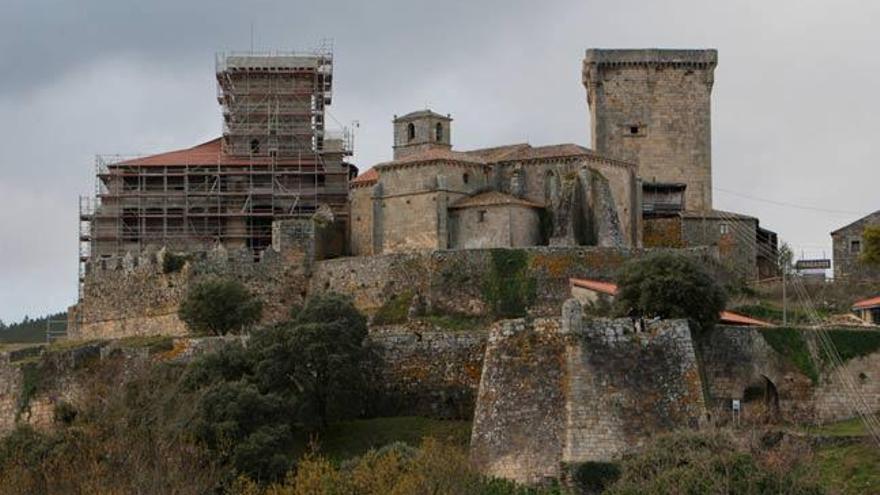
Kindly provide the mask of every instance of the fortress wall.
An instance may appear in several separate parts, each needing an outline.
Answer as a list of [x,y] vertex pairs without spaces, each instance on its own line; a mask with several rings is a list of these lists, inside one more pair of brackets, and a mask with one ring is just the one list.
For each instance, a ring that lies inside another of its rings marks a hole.
[[[747,401],[746,388],[767,386],[765,380],[769,380],[778,396],[778,413],[771,412],[771,420],[815,424],[838,421],[856,416],[853,407],[854,393],[862,397],[870,410],[880,411],[880,351],[846,361],[840,372],[834,372],[820,360],[817,364],[817,378],[815,382],[788,358],[773,349],[757,328],[720,326],[700,340],[705,364],[704,374],[712,400],[717,423],[729,422],[731,415],[731,399],[742,400],[742,417],[760,419],[766,414],[768,405],[762,396]],[[842,377],[847,377],[855,392],[847,393]],[[805,338],[809,340],[810,330],[801,330]]]
[[381,397],[372,413],[379,416],[410,415],[456,419],[472,417],[488,335],[486,331],[464,331],[454,332],[408,324],[371,331],[370,340],[379,358],[378,376],[375,382],[380,385],[377,395]]
[[521,319],[501,322],[491,329],[477,401],[471,444],[471,458],[484,473],[527,483],[535,483],[560,476],[565,465],[593,461],[609,461],[640,446],[650,435],[669,430],[699,426],[705,416],[701,381],[687,323],[678,320],[655,323],[646,332],[636,333],[630,320],[585,320],[577,301],[568,301],[561,318]]
[[187,257],[185,265],[167,273],[164,268],[163,256],[171,256],[162,251],[146,254],[137,259],[130,256],[96,261],[90,265],[83,286],[83,294],[78,304],[71,312],[75,324],[69,325],[73,338],[118,338],[137,335],[182,335],[186,333],[185,325],[177,318],[177,310],[190,284],[215,276],[229,277],[239,280],[254,294],[263,301],[263,323],[270,323],[285,318],[292,305],[301,303],[304,298],[307,278],[304,270],[310,267],[311,263],[305,263],[302,256],[286,256],[267,249],[261,260],[257,261],[245,250],[231,250],[219,248],[206,253],[196,253]]
[[[635,332],[632,321],[627,319],[609,320],[584,320],[578,315],[573,315],[568,333],[571,337],[566,348],[568,375],[566,436],[563,453],[563,462],[609,461],[639,448],[653,435],[683,428],[697,428],[705,422],[706,413],[700,376],[689,328],[684,320],[671,320],[654,323],[645,332]],[[572,311],[580,311],[580,305],[574,302]]]
[[[512,250],[490,249],[429,251],[335,259],[316,263],[310,282],[310,293],[334,292],[351,295],[358,309],[372,314],[397,295],[410,293],[421,295],[433,310],[478,315],[488,314],[491,307],[485,288],[487,283],[515,275],[534,282],[534,291],[527,308],[530,314],[541,315],[558,314],[561,303],[569,297],[569,277],[611,279],[624,262],[632,258],[645,255],[651,250],[578,246],[574,247],[535,247]],[[524,265],[498,270],[493,262],[493,255],[497,261],[514,252],[524,253]],[[709,257],[709,250],[700,248],[685,251],[696,257]]]
[[560,323],[558,317],[533,320],[520,319],[500,322],[491,329],[478,393],[471,440],[471,459],[484,474],[516,480],[525,483],[536,483],[559,476],[565,430],[566,380],[565,343],[560,331]]

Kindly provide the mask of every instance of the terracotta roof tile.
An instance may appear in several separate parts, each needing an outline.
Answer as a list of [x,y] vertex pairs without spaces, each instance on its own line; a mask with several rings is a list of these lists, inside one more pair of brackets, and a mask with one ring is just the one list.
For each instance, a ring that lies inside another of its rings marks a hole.
[[351,187],[357,187],[369,185],[375,183],[379,178],[379,173],[376,168],[370,168],[370,169],[354,178],[350,183]]
[[577,287],[584,288],[608,295],[616,295],[618,288],[616,284],[608,282],[604,282],[596,280],[574,278],[570,278],[569,280],[571,287]]
[[769,327],[774,325],[765,321],[759,320],[730,311],[722,311],[720,314],[720,322],[725,324],[732,325],[756,326]]
[[536,208],[544,208],[539,204],[496,191],[489,191],[463,198],[453,203],[449,208],[463,208],[483,206],[504,205],[518,205]]
[[880,296],[859,301],[853,304],[852,309],[868,309],[880,306]]
[[[271,163],[272,157],[247,157],[227,155],[222,148],[222,138],[216,138],[204,143],[188,148],[110,163],[109,166],[141,166],[145,167],[154,166],[196,166],[237,165],[247,166],[252,164]],[[278,158],[275,163],[281,165],[297,163],[298,159],[286,159]]]
[[459,152],[446,149],[433,149],[406,156],[402,158],[395,160],[378,164],[377,167],[390,167],[400,165],[423,163],[441,160],[446,161],[463,163],[480,165],[484,165],[488,163],[486,160],[478,156],[465,152]]

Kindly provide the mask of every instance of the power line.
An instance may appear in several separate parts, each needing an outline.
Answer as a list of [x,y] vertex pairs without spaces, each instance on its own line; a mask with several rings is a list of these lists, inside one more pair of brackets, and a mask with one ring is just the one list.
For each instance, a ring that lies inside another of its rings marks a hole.
[[775,205],[799,209],[845,215],[864,215],[864,212],[860,212],[844,210],[827,209],[771,200],[757,197],[717,187],[712,189],[713,190],[748,199]]

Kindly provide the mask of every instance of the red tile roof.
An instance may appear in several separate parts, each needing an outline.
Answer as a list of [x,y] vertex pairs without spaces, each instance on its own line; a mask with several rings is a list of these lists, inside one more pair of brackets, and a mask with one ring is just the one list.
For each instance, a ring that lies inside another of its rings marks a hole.
[[471,164],[480,165],[484,165],[488,163],[485,159],[477,155],[466,152],[453,151],[445,148],[431,149],[416,153],[391,161],[378,164],[379,167],[390,167],[400,165],[423,163],[435,161],[446,161]]
[[[578,287],[587,289],[609,295],[616,295],[619,287],[613,283],[587,279],[569,278],[571,287]],[[730,311],[723,311],[719,314],[721,323],[731,325],[756,326],[762,326],[766,327],[773,326],[771,323],[749,317]]]
[[869,309],[874,308],[880,306],[880,296],[871,298],[860,301],[854,303],[852,309]]
[[379,174],[376,168],[372,168],[354,178],[350,183],[351,187],[360,187],[369,185],[375,183],[379,178]]
[[725,324],[732,325],[757,326],[769,327],[773,326],[771,323],[749,317],[729,311],[722,311],[720,315],[720,322]]
[[618,289],[617,285],[613,283],[587,279],[570,278],[569,281],[571,286],[589,289],[601,293],[609,295],[616,295]]
[[[245,166],[253,164],[270,163],[273,158],[267,157],[247,157],[227,155],[222,148],[222,138],[216,138],[204,143],[188,148],[111,163],[108,166],[181,166],[185,165],[192,166],[240,165]],[[274,162],[281,165],[298,163],[297,159],[279,159]]]

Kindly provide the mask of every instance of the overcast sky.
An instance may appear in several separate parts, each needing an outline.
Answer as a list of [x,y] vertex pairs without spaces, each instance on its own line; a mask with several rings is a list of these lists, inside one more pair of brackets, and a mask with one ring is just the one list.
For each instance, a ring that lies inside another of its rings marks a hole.
[[[257,50],[311,48],[323,38],[333,38],[336,58],[332,115],[341,124],[358,121],[355,162],[362,170],[391,156],[391,116],[426,107],[453,115],[453,144],[458,150],[527,141],[535,145],[568,142],[590,145],[586,95],[579,78],[585,48],[716,48],[720,51],[713,96],[713,159],[716,208],[751,214],[808,257],[830,254],[830,231],[880,207],[876,192],[880,178],[876,132],[880,111],[879,2],[793,0],[789,1],[474,1],[300,1],[158,0],[131,2],[116,0],[0,0],[0,319],[8,322],[63,309],[75,302],[77,265],[77,196],[94,190],[94,155],[101,153],[150,153],[194,145],[219,135],[221,123],[213,77],[215,51],[251,49]],[[835,211],[816,211],[777,204],[781,203]]]

